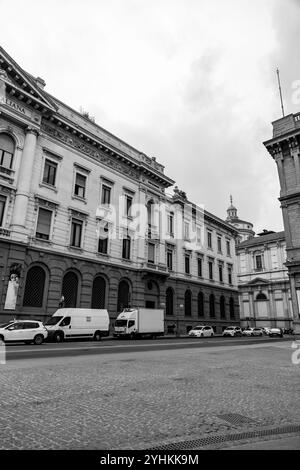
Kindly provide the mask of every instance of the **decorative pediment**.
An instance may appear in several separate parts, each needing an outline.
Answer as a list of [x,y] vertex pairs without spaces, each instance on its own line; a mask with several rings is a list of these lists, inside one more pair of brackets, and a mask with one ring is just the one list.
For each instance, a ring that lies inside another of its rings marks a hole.
[[47,93],[44,92],[42,88],[45,84],[41,78],[35,78],[26,72],[0,47],[0,81],[5,83],[7,99],[13,97],[18,101],[23,103],[28,106],[33,107],[34,109],[43,113],[47,112],[56,111],[57,107]]
[[248,282],[247,285],[262,285],[260,284],[268,285],[269,283],[270,282],[262,278],[258,277],[256,277],[256,278]]

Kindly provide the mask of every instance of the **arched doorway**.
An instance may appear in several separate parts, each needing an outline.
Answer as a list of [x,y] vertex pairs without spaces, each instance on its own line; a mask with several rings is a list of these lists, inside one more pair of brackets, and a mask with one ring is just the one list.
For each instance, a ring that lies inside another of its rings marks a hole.
[[101,276],[96,276],[93,282],[92,293],[92,297],[91,308],[96,309],[104,309],[105,307],[106,287],[106,283],[105,279]]
[[72,307],[76,307],[77,305],[78,289],[78,277],[76,273],[72,271],[68,271],[64,276],[62,286],[62,296],[64,296],[65,307],[67,308]]
[[222,295],[220,298],[220,316],[222,319],[226,318],[225,305],[225,297]]
[[158,285],[155,281],[151,280],[146,280],[145,283],[145,307],[148,308],[158,308],[159,306],[159,290]]
[[264,293],[260,292],[261,293],[258,293],[256,297],[256,301],[257,313],[258,317],[268,317],[268,299],[266,295]]
[[215,317],[215,298],[214,294],[210,294],[209,301],[210,317]]
[[46,276],[45,272],[43,268],[39,266],[33,266],[28,270],[26,280],[25,291],[23,301],[23,306],[30,307],[42,307],[43,305],[44,291]]
[[119,284],[118,290],[118,294],[117,311],[120,312],[125,308],[128,308],[130,304],[130,288],[128,283],[126,280],[122,280]]

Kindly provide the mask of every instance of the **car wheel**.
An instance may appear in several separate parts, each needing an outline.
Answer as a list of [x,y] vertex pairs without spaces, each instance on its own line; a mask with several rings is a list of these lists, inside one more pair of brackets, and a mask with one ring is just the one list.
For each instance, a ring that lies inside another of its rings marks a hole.
[[41,335],[36,335],[34,338],[33,342],[35,345],[39,345],[43,343],[44,337]]
[[5,342],[4,339],[4,338],[1,334],[0,339],[0,341]]
[[53,338],[54,342],[55,342],[59,343],[63,341],[63,334],[59,332],[55,332],[53,336]]
[[94,338],[92,338],[96,341],[101,341],[101,335],[100,331],[96,331],[94,335]]
[[211,333],[211,337],[215,336],[214,335],[214,333]]

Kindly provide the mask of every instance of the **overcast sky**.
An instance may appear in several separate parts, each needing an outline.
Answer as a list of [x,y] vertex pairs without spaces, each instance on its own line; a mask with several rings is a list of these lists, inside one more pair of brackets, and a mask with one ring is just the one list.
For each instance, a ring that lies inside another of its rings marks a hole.
[[300,19],[300,0],[37,0],[0,0],[1,21],[0,44],[25,70],[46,80],[47,91],[75,109],[82,107],[95,117],[97,123],[151,157],[155,156],[165,167],[166,174],[175,180],[179,188],[187,192],[190,201],[204,205],[205,209],[225,219],[231,193],[240,218],[251,221],[257,233],[265,228],[278,231],[284,229],[279,201],[279,183],[276,165],[261,143],[272,137],[272,121],[282,117],[277,85],[276,66],[280,69],[286,114],[300,111],[300,104],[293,97],[293,83],[300,78],[299,43]]

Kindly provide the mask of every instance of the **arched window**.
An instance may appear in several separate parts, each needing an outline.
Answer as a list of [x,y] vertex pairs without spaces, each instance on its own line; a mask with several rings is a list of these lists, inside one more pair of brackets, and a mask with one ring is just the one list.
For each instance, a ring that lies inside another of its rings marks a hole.
[[71,307],[76,307],[77,305],[78,287],[78,277],[76,273],[75,272],[69,271],[64,276],[62,286],[62,294],[64,297],[65,302],[65,306],[66,308]]
[[210,313],[210,317],[215,317],[215,299],[214,294],[210,294],[209,301],[209,307]]
[[130,291],[128,282],[126,280],[122,280],[119,284],[118,291],[118,296],[117,311],[120,312],[124,310],[122,309],[129,307],[130,301]]
[[258,294],[257,293],[256,300],[267,300],[267,298],[265,294],[261,292]]
[[106,284],[106,282],[104,278],[100,276],[98,276],[94,279],[93,283],[92,292],[92,297],[91,308],[96,309],[104,309],[105,307]]
[[174,312],[173,311],[174,299],[173,290],[170,286],[166,291],[166,315],[173,315]]
[[23,306],[30,307],[42,307],[43,305],[44,291],[46,275],[44,269],[39,266],[33,266],[28,270],[26,280],[24,296],[23,301]]
[[199,317],[203,317],[204,315],[204,296],[202,292],[199,292],[198,295],[198,315]]
[[232,320],[235,316],[234,301],[235,300],[231,297],[229,303],[230,317]]
[[10,169],[12,168],[12,164],[15,147],[15,144],[13,139],[8,134],[2,133],[0,135],[0,166]]
[[225,297],[222,295],[220,298],[220,316],[221,318],[225,318],[226,317],[225,304]]
[[191,316],[192,314],[192,294],[190,290],[187,290],[185,293],[185,316]]

